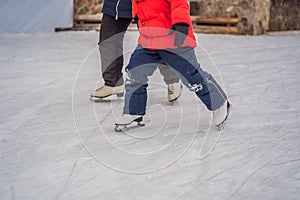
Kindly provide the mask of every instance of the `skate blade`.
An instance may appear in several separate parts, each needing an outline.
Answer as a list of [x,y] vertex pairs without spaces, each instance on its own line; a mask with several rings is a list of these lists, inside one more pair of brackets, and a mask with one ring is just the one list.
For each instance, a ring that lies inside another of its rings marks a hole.
[[175,99],[171,101],[169,101],[169,105],[174,106],[178,103],[178,98]]
[[96,102],[108,102],[117,101],[121,101],[124,99],[120,96],[114,95],[110,95],[106,97],[100,97],[90,96],[90,100]]
[[223,131],[225,126],[226,121],[225,123],[225,121],[223,122],[219,125],[217,125],[217,131]]
[[133,122],[129,123],[131,124],[125,125],[121,125],[115,124],[115,131],[118,132],[123,132],[133,129],[145,126],[145,124],[141,122],[135,122],[138,124],[130,126]]
[[171,106],[175,106],[177,104],[177,100],[176,100],[169,102]]

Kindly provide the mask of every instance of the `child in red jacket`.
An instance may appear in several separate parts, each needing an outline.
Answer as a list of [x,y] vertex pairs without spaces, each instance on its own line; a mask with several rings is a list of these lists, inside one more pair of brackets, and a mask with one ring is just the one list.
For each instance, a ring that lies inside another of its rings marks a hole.
[[217,126],[221,126],[227,117],[230,104],[227,100],[227,96],[222,89],[211,75],[201,69],[200,65],[197,61],[194,51],[196,44],[189,13],[190,9],[187,0],[132,0],[133,4],[136,3],[136,9],[139,20],[138,24],[140,35],[138,40],[139,44],[131,56],[129,63],[126,69],[128,77],[125,83],[126,92],[124,102],[123,115],[115,120],[116,130],[120,132],[119,126],[125,126],[135,122],[141,122],[146,111],[148,76],[152,75],[160,63],[165,62],[181,79],[184,85],[196,94],[209,110],[213,111],[213,123]]

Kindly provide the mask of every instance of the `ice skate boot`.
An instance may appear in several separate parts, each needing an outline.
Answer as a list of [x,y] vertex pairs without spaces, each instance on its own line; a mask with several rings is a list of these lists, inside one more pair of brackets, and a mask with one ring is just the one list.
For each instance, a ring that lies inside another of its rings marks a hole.
[[182,85],[179,81],[178,83],[168,84],[168,101],[173,105],[176,101],[181,95],[182,91]]
[[118,97],[123,97],[124,93],[124,85],[118,86],[113,87],[105,85],[95,90],[90,92],[90,96],[91,100],[96,101],[100,101],[112,95],[116,95]]
[[225,123],[228,117],[230,112],[231,104],[226,100],[222,106],[214,111],[213,112],[213,122],[216,126],[218,131],[220,131],[224,129]]
[[[115,122],[115,131],[117,132],[121,132],[130,129],[143,126],[145,125],[142,123],[143,119],[143,116],[141,115],[137,115],[123,114],[123,115],[116,119]],[[135,122],[137,122],[138,123],[134,126],[128,126]]]

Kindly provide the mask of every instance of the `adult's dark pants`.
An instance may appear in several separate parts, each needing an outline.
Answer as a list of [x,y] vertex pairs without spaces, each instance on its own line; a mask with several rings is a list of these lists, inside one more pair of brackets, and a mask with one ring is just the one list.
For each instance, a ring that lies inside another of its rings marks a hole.
[[105,85],[113,87],[115,86],[119,86],[123,84],[123,76],[122,72],[123,62],[123,42],[125,33],[128,27],[132,20],[133,19],[127,18],[120,18],[116,20],[115,17],[108,15],[104,14],[102,20],[100,28],[99,43],[99,47],[101,58],[101,64],[102,76],[104,80]]

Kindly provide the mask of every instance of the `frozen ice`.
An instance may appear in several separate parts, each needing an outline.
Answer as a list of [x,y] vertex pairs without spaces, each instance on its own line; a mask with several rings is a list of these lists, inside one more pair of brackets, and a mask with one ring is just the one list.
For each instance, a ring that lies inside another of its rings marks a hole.
[[[225,89],[233,106],[228,121],[221,135],[210,126],[211,114],[195,96],[185,88],[178,102],[172,106],[167,103],[167,90],[161,75],[157,71],[150,79],[148,109],[145,119],[146,126],[123,133],[115,133],[114,128],[114,117],[122,112],[122,100],[114,100],[96,103],[89,100],[89,91],[103,84],[100,71],[99,55],[97,46],[98,32],[62,32],[64,33],[0,34],[0,200],[39,200],[70,199],[75,200],[114,199],[143,200],[164,199],[198,199],[298,199],[300,195],[300,114],[300,32],[294,32],[257,36],[197,35],[198,46],[195,51],[203,68],[212,73]],[[137,43],[137,32],[127,32],[125,40],[125,64]]]

